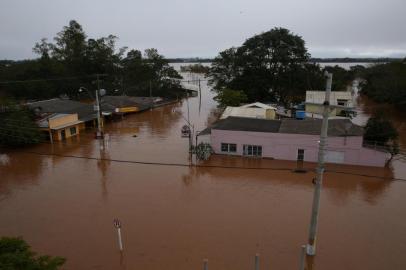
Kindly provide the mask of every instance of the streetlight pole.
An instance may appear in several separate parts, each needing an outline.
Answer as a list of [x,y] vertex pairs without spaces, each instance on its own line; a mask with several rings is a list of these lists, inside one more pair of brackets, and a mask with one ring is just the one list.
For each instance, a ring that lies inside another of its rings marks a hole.
[[321,192],[324,169],[324,163],[325,149],[327,141],[328,129],[328,119],[330,111],[330,97],[332,81],[333,74],[326,72],[325,74],[327,78],[325,97],[325,100],[323,104],[323,118],[321,130],[319,147],[318,158],[317,174],[315,184],[310,226],[308,243],[306,249],[307,255],[312,256],[316,255],[316,241],[318,221],[319,212],[320,204],[320,196]]

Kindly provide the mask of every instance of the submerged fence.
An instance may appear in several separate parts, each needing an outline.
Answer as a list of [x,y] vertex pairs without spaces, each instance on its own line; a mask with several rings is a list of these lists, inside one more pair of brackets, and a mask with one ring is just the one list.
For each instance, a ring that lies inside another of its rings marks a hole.
[[[299,262],[298,267],[299,270],[305,270],[306,268],[306,246],[304,245],[301,246],[300,258]],[[255,253],[253,268],[255,270],[260,270],[260,255],[258,252],[256,255]],[[208,259],[204,259],[203,262],[203,270],[209,270],[209,261]],[[312,269],[307,269],[310,270]]]

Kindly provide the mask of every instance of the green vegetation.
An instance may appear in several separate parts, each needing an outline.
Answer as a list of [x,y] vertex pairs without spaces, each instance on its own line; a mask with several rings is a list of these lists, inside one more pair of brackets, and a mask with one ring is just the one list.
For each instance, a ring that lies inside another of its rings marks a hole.
[[149,95],[149,88],[152,87],[154,95],[159,95],[167,97],[176,96],[183,92],[178,81],[180,75],[170,66],[168,61],[154,49],[146,49],[143,55],[139,50],[131,50],[127,52],[127,48],[116,48],[117,37],[112,35],[95,39],[88,37],[78,22],[71,20],[55,37],[53,43],[43,39],[34,46],[33,51],[41,57],[37,59],[20,61],[0,61],[0,96],[12,97],[18,100],[53,98],[65,94],[72,98],[89,98],[85,96],[78,96],[78,90],[81,86],[91,90],[97,87],[95,74],[107,74],[101,77],[101,88],[105,88],[109,94],[122,94],[124,90],[127,95]]
[[64,264],[66,260],[60,257],[42,256],[37,256],[36,253],[32,252],[29,245],[25,241],[20,238],[16,238],[2,237],[0,240],[0,269],[7,270],[55,270],[59,269]]
[[369,119],[365,128],[364,139],[364,143],[368,145],[372,145],[375,147],[380,147],[387,151],[391,156],[385,165],[388,165],[395,156],[399,154],[399,145],[397,140],[399,135],[397,131],[390,121],[386,118],[384,112],[378,111]]
[[390,142],[395,141],[398,137],[398,133],[390,121],[384,116],[383,112],[378,112],[369,119],[365,128],[364,141],[370,144],[385,145]]
[[246,94],[242,91],[233,90],[229,89],[222,89],[214,99],[219,103],[219,107],[234,106],[240,106],[240,105],[248,100]]
[[332,89],[332,91],[346,91],[348,86],[351,85],[352,81],[355,79],[356,69],[347,70],[337,65],[333,66],[328,66],[324,69],[333,74]]
[[19,146],[29,144],[33,144],[38,143],[43,140],[42,135],[37,126],[34,120],[34,113],[26,108],[22,108],[14,103],[6,100],[0,100],[0,142],[0,146]]
[[226,89],[241,89],[247,97],[249,102],[258,101],[266,101],[282,103],[286,105],[303,101],[305,95],[305,91],[311,89],[323,89],[325,84],[323,74],[318,65],[309,63],[310,56],[306,49],[304,40],[299,36],[292,34],[289,30],[282,28],[275,28],[271,30],[255,36],[247,40],[239,47],[234,47],[221,52],[213,61],[209,74],[210,79],[215,91],[220,94]]
[[402,62],[395,62],[384,64],[375,65],[365,69],[361,76],[364,80],[361,84],[361,93],[367,96],[376,102],[392,104],[399,109],[405,111],[406,109],[406,59]]

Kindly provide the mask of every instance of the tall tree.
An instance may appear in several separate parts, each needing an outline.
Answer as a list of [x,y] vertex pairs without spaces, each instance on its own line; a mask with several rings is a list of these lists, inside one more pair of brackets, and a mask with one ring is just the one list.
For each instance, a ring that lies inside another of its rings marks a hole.
[[78,88],[83,87],[93,90],[97,87],[95,74],[106,74],[100,77],[100,87],[106,89],[108,94],[119,93],[114,90],[118,89],[129,88],[126,94],[149,95],[149,85],[154,90],[153,94],[166,97],[179,95],[182,90],[179,83],[180,75],[170,66],[168,61],[154,49],[147,49],[144,54],[137,50],[130,50],[124,58],[127,48],[116,48],[117,37],[113,35],[97,38],[88,38],[81,25],[77,21],[71,20],[56,36],[53,43],[43,39],[34,46],[33,50],[40,58],[26,61],[12,62],[3,61],[0,65],[0,80],[18,81],[29,80],[22,83],[0,84],[0,93],[20,99],[39,99],[55,97],[66,94],[72,98],[78,98]]
[[388,103],[393,105],[399,109],[405,111],[406,109],[406,62],[399,62],[401,61],[384,64],[379,64],[367,68],[362,71],[361,76],[364,80],[361,84],[361,93],[380,103]]
[[271,30],[255,36],[246,40],[240,47],[227,49],[219,54],[215,59],[210,70],[209,75],[215,91],[219,93],[227,88],[234,89],[241,89],[246,95],[250,101],[274,101],[286,104],[293,102],[297,102],[305,95],[305,91],[314,84],[318,87],[322,85],[321,72],[317,65],[308,63],[310,56],[306,49],[304,40],[299,36],[291,33],[288,29],[280,28],[275,28]]
[[2,119],[0,122],[0,146],[19,146],[29,144],[39,143],[43,138],[41,133],[39,129],[34,120],[34,114],[33,112],[21,107],[10,101],[0,100],[0,118]]

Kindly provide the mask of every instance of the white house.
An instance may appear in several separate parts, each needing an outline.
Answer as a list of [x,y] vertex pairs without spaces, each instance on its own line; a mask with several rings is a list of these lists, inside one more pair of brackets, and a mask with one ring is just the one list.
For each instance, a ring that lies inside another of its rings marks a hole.
[[[330,116],[343,116],[348,112],[352,111],[354,107],[353,96],[351,92],[345,91],[332,91],[330,95],[330,103],[331,109]],[[321,114],[323,110],[323,105],[325,98],[325,91],[306,91],[306,95],[305,108],[307,114]]]
[[255,103],[248,104],[238,107],[236,107],[228,106],[223,113],[220,118],[220,119],[224,119],[231,116],[236,117],[241,117],[261,119],[275,119],[276,113],[276,108],[259,102],[255,102]]

